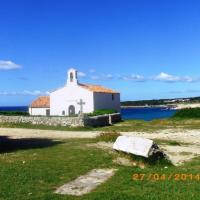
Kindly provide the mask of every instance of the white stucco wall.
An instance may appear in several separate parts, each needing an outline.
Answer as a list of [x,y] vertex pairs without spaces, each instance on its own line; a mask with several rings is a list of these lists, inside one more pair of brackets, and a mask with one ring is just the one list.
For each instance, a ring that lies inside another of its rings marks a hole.
[[96,93],[95,91],[94,96],[94,108],[95,110],[102,109],[113,109],[118,111],[119,113],[120,111],[120,94],[118,93],[114,94],[114,98],[112,101],[112,94],[104,93]]
[[45,115],[46,117],[46,110],[50,108],[29,108],[29,114],[32,115]]
[[76,84],[71,84],[67,86],[66,86],[51,93],[50,94],[50,109],[51,107],[50,115],[62,115],[62,112],[65,111],[65,115],[68,115],[68,109],[70,105],[73,105],[75,108],[75,113],[78,114],[80,110],[80,105],[76,104],[82,99],[84,103],[85,101],[85,105],[83,105],[83,112],[85,113],[89,113],[94,111],[93,96],[93,92],[92,92],[81,87]]

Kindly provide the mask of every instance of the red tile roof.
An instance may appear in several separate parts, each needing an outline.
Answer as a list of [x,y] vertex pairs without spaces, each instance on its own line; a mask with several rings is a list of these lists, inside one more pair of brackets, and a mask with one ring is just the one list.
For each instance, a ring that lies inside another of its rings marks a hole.
[[41,96],[39,97],[31,103],[30,107],[33,108],[49,108],[50,106],[50,97],[48,96]]
[[79,84],[80,86],[86,89],[94,92],[105,93],[109,93],[113,94],[116,93],[120,93],[118,92],[108,88],[102,87],[104,86],[96,85],[83,84]]

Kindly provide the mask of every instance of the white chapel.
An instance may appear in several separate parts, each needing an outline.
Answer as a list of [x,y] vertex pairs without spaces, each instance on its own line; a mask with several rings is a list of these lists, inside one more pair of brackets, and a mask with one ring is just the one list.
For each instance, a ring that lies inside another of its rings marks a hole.
[[96,110],[105,109],[113,109],[119,112],[120,110],[120,93],[111,89],[106,88],[102,86],[96,85],[92,85],[79,83],[77,75],[77,71],[74,69],[70,69],[68,72],[67,82],[65,86],[56,90],[51,92],[49,96],[41,96],[34,100],[29,107],[29,114],[32,115],[60,116],[72,116],[76,114],[83,113],[91,113]]

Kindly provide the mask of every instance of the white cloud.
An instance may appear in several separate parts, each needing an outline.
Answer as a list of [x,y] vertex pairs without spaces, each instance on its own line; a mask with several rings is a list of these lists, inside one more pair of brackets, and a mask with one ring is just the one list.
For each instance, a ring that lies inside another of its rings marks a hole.
[[81,77],[85,77],[87,75],[83,72],[78,72],[78,76]]
[[0,60],[0,70],[7,70],[20,69],[21,67],[21,65],[20,65],[8,60],[9,61],[4,60]]
[[144,76],[133,74],[129,75],[131,76],[120,76],[119,78],[125,81],[132,81],[139,82],[143,82],[147,80]]
[[[120,79],[124,81],[140,82],[151,81],[156,81],[172,83],[179,82],[185,82],[189,83],[196,82],[200,82],[200,77],[183,76],[172,75],[165,72],[161,72],[161,73],[155,76],[145,76],[137,74],[122,75],[110,74],[99,74],[93,73],[95,74],[91,74],[87,77],[93,80],[101,80],[101,81],[105,80]],[[86,75],[86,74],[82,72],[78,72],[78,75],[81,77],[85,77]]]
[[159,81],[170,82],[195,82],[200,81],[200,79],[199,78],[195,78],[188,76],[182,76],[184,77],[179,76],[171,75],[167,73],[163,72],[160,73],[160,74],[154,77],[153,76],[153,80]]
[[155,80],[159,81],[172,82],[176,82],[181,80],[182,79],[178,76],[171,75],[163,72],[162,72],[161,73],[153,78]]
[[0,96],[32,96],[45,95],[49,95],[49,91],[41,92],[43,91],[37,90],[32,91],[26,90],[19,92],[7,92],[3,91],[5,92],[0,92]]

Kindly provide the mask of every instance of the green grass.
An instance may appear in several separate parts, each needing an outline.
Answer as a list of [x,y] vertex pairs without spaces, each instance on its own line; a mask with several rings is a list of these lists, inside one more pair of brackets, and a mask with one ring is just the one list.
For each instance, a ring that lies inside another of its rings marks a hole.
[[100,133],[100,135],[95,138],[95,141],[98,142],[102,141],[107,142],[115,142],[118,136],[119,136],[121,135],[117,132],[113,131],[114,132],[104,132]]
[[29,113],[24,111],[0,111],[0,115],[11,116],[29,116]]
[[200,119],[200,108],[185,108],[187,109],[182,109],[176,112],[173,117],[173,118],[177,119],[175,118],[182,119]]
[[[94,142],[94,139],[74,139],[59,141],[41,140],[34,140],[33,145],[30,139],[27,146],[26,141],[22,140],[17,141],[17,139],[13,141],[8,139],[1,150],[0,157],[0,199],[3,200],[74,200],[117,200],[130,200],[134,199],[149,200],[163,199],[167,200],[178,199],[186,200],[191,199],[199,199],[199,181],[195,180],[180,181],[168,180],[153,181],[146,178],[154,173],[167,175],[180,173],[189,174],[189,173],[198,174],[200,169],[200,158],[196,158],[195,160],[180,167],[175,167],[165,163],[158,163],[154,165],[148,165],[144,170],[137,167],[130,167],[120,166],[112,162],[113,156],[105,151],[91,147],[87,147],[86,144]],[[54,194],[55,189],[67,182],[70,181],[94,168],[110,168],[110,167],[118,169],[117,173],[109,180],[90,193],[80,197],[66,196]],[[133,174],[145,174],[145,180],[132,180]],[[15,148],[12,147],[14,144]]]
[[189,143],[182,142],[170,140],[158,139],[154,139],[154,142],[158,144],[175,146],[188,145]]
[[95,110],[94,112],[86,114],[89,116],[95,116],[109,114],[117,113],[117,111],[112,109],[98,109],[100,110]]

